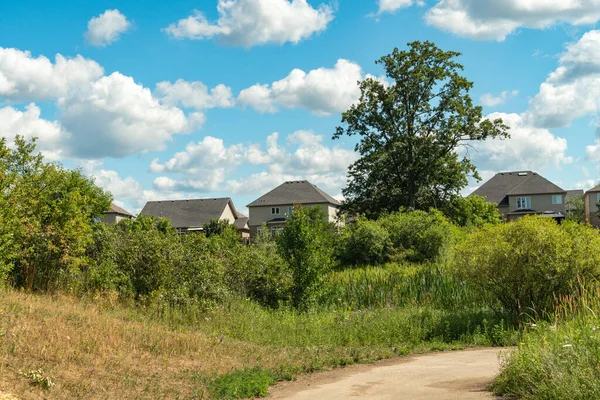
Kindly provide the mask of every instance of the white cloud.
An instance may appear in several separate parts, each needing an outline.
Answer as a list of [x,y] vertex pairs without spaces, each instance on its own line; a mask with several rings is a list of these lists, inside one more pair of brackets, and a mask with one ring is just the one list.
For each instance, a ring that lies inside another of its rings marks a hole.
[[588,179],[588,180],[577,182],[573,187],[573,189],[582,189],[586,191],[597,185],[597,181],[596,181],[592,179]]
[[295,69],[286,77],[269,85],[263,85],[257,84],[249,88],[242,90],[237,100],[243,106],[251,107],[260,112],[275,112],[278,106],[288,108],[303,108],[309,110],[317,115],[326,116],[336,112],[345,111],[360,98],[360,91],[357,82],[365,77],[360,66],[348,60],[339,59],[333,69],[323,68],[312,70],[307,73],[299,69]]
[[525,117],[529,123],[542,127],[553,128],[568,126],[574,120],[580,117],[595,113],[600,110],[600,97],[596,94],[600,93],[600,30],[594,30],[584,34],[579,41],[568,46],[566,52],[561,55],[558,68],[548,76],[545,82],[540,85],[539,93],[531,100],[530,109],[525,113]]
[[137,152],[158,151],[164,150],[174,134],[187,133],[203,122],[203,115],[193,112],[188,118],[181,109],[160,104],[152,95],[150,90],[134,82],[132,78],[115,72],[61,98],[58,103],[61,113],[61,121],[64,128],[70,135],[67,145],[71,154],[82,158],[123,157]]
[[521,27],[536,29],[543,29],[561,22],[565,22],[574,25],[590,25],[600,21],[600,0],[488,0],[484,1],[464,0],[440,0],[437,4],[427,12],[425,18],[427,23],[436,27],[455,34],[476,39],[489,39],[501,41]]
[[[337,147],[329,147],[323,143],[324,137],[309,131],[297,131],[287,136],[284,146],[279,143],[279,133],[272,133],[266,140],[265,151],[259,143],[225,145],[221,139],[206,136],[201,142],[189,144],[184,152],[177,153],[169,160],[163,163],[156,159],[150,164],[150,172],[159,173],[174,173],[184,175],[184,180],[161,176],[155,179],[154,186],[156,190],[200,192],[225,190],[238,194],[257,194],[267,189],[275,183],[279,184],[286,180],[307,179],[323,188],[334,189],[333,193],[337,195],[345,183],[347,167],[358,158],[355,152]],[[235,172],[239,172],[241,167],[249,165],[256,167],[265,166],[266,170],[238,179],[226,179]]]
[[497,97],[489,93],[481,96],[481,103],[485,106],[492,107],[503,104],[509,99],[518,95],[518,90],[511,91],[505,91],[501,92]]
[[188,108],[194,108],[198,110],[203,110],[213,108],[225,108],[232,107],[236,104],[232,94],[231,88],[221,84],[209,90],[207,86],[201,82],[190,82],[180,79],[173,83],[164,81],[157,83],[155,93],[159,97],[163,103],[171,105],[181,105]]
[[131,22],[121,13],[116,9],[112,10],[108,10],[96,17],[91,18],[88,24],[88,29],[85,35],[87,42],[94,46],[106,46],[118,40],[121,34],[127,31],[131,26]]
[[164,163],[160,163],[158,159],[154,159],[150,166],[150,172],[158,173],[161,172],[179,172],[191,175],[207,175],[216,169],[232,168],[241,164],[244,160],[244,145],[238,144],[226,147],[222,139],[207,136],[197,143],[189,143],[184,151],[176,153],[172,158]]
[[566,155],[567,147],[566,139],[554,136],[551,132],[545,129],[529,126],[520,115],[516,114],[493,113],[485,117],[490,120],[501,118],[506,125],[510,126],[510,132],[511,138],[503,140],[497,139],[491,139],[474,145],[474,150],[470,154],[471,158],[481,171],[522,170],[529,169],[537,171],[541,171],[549,167],[559,167],[560,165],[572,163],[572,158]]
[[304,0],[219,0],[217,7],[219,18],[215,23],[209,22],[202,12],[197,11],[192,15],[168,26],[165,30],[171,37],[199,40],[215,37],[230,45],[249,47],[269,43],[276,43],[283,44],[287,42],[296,43],[326,29],[327,25],[334,17],[334,9],[331,5],[321,4],[315,9]]
[[11,48],[0,48],[0,96],[12,101],[27,101],[52,100],[65,95],[72,89],[76,88],[102,76],[104,72],[102,67],[94,61],[86,59],[79,55],[74,58],[67,58],[59,54],[56,54],[54,64],[45,56],[33,57],[30,52]]
[[416,4],[420,6],[424,6],[424,1],[420,0],[377,0],[378,8],[378,14],[387,13],[393,13],[399,9],[408,7]]
[[586,159],[591,162],[597,163],[600,162],[600,139],[596,139],[595,144],[586,146]]
[[45,159],[54,161],[59,159],[61,152],[60,143],[64,138],[64,134],[59,123],[55,121],[50,121],[40,118],[41,112],[40,108],[33,103],[25,107],[24,112],[11,107],[0,108],[0,137],[6,138],[9,145],[13,142],[16,135],[20,135],[28,139],[37,138],[36,149],[44,154]]

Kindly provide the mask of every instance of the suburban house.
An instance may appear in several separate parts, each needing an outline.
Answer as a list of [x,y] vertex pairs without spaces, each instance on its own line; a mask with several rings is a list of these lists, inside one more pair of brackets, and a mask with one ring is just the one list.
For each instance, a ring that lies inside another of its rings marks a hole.
[[115,224],[124,219],[132,219],[136,217],[124,209],[112,203],[109,210],[105,211],[103,216],[100,221],[107,224]]
[[598,214],[599,210],[597,205],[600,200],[600,184],[587,191],[584,196],[585,208],[585,214],[587,219],[592,226],[596,227],[600,227],[600,218]]
[[340,205],[340,202],[306,180],[300,181],[289,181],[282,184],[251,203],[247,206],[249,210],[249,226],[251,235],[254,236],[264,223],[272,233],[282,229],[285,225],[294,205],[300,205],[308,207],[313,206],[318,206],[323,208],[327,215],[327,221],[338,223],[337,213]]
[[231,198],[212,198],[208,199],[168,200],[147,202],[140,214],[150,216],[163,217],[168,219],[173,227],[177,229],[179,234],[183,234],[203,231],[203,225],[213,220],[218,220],[227,221],[236,227],[243,238],[248,238],[250,230],[248,226],[248,218],[237,211],[234,206]]
[[518,171],[514,172],[502,172],[497,174],[471,194],[485,197],[487,201],[497,204],[500,213],[505,221],[513,221],[521,218],[526,215],[537,215],[563,220],[566,215],[565,203],[567,199],[567,192],[558,186],[532,171]]

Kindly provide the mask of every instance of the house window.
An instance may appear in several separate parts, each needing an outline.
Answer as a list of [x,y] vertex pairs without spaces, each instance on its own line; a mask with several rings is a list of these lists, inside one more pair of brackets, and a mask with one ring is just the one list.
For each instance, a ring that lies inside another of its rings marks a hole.
[[280,208],[278,207],[272,207],[271,211],[272,215],[279,215],[280,213]]
[[274,236],[276,235],[284,229],[281,227],[271,227],[270,230],[271,235]]
[[530,209],[531,207],[531,197],[517,197],[516,199],[517,209]]
[[293,207],[291,206],[289,206],[288,209],[288,215],[292,215],[291,214],[293,210]]
[[600,202],[600,193],[597,193],[597,197],[596,195],[597,199],[597,203]]
[[562,204],[562,195],[553,195],[552,198],[552,204],[554,205],[558,205]]

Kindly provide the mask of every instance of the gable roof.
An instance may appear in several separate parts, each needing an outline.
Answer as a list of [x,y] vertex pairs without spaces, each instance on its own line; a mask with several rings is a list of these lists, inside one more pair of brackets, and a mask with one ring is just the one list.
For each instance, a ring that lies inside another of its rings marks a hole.
[[118,214],[127,216],[131,217],[135,217],[135,216],[124,209],[118,206],[113,203],[111,203],[110,209],[104,212],[104,214]]
[[586,193],[593,192],[600,192],[600,185],[598,185],[588,190]]
[[227,206],[229,204],[235,216],[237,213],[230,198],[212,198],[210,199],[169,200],[147,202],[141,213],[148,216],[164,217],[170,220],[172,226],[176,228],[180,228],[201,227],[212,219],[219,219]]
[[247,207],[284,205],[289,204],[315,204],[326,203],[339,206],[340,202],[306,180],[300,181],[289,181],[282,184],[248,205]]
[[580,196],[584,194],[584,191],[581,189],[578,189],[574,190],[567,190],[566,193],[567,193],[566,195],[565,202],[572,198],[576,196]]
[[246,216],[236,211],[235,210],[236,221],[235,219],[234,226],[239,230],[249,230],[249,228],[248,224],[249,218]]
[[566,193],[566,191],[533,171],[516,171],[512,172],[502,172],[497,174],[471,194],[485,197],[488,202],[496,203],[501,206],[508,205],[508,196],[521,195],[527,195],[559,193]]

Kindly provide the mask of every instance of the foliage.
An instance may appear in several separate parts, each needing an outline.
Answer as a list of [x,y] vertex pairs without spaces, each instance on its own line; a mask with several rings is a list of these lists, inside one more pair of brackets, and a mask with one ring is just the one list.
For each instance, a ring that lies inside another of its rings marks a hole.
[[333,235],[331,227],[326,221],[326,215],[322,207],[295,207],[292,212],[284,228],[277,236],[277,248],[280,255],[288,264],[292,272],[292,280],[291,297],[293,306],[302,309],[307,309],[315,300],[322,287],[325,275],[332,265],[333,247]]
[[210,382],[209,387],[215,399],[240,399],[260,397],[266,397],[268,394],[268,388],[276,383],[277,380],[274,372],[261,367],[256,367],[252,368],[246,368],[229,373],[219,375]]
[[600,237],[594,228],[572,222],[564,222],[561,226],[549,218],[527,217],[516,222],[494,226],[488,226],[470,234],[463,242],[457,245],[455,256],[455,274],[481,293],[487,293],[496,297],[507,311],[516,317],[530,309],[534,309],[541,313],[552,310],[555,296],[570,294],[576,289],[578,279],[589,280],[600,277]]
[[31,370],[23,372],[20,372],[20,376],[21,375],[29,380],[32,386],[38,386],[45,390],[47,390],[55,386],[54,378],[50,376],[46,376],[41,368],[36,370]]
[[215,235],[219,235],[231,226],[227,220],[212,219],[208,223],[203,224],[203,231],[207,237]]
[[[68,170],[57,164],[45,163],[41,154],[34,154],[35,146],[33,141],[27,142],[21,137],[16,137],[14,149],[5,149],[5,142],[1,142],[0,159],[0,167],[10,183],[3,192],[3,196],[0,221],[12,221],[10,228],[12,242],[8,247],[16,250],[8,260],[4,259],[0,264],[13,264],[11,275],[14,284],[29,289],[44,290],[66,285],[76,279],[85,263],[84,255],[90,240],[94,217],[100,216],[110,205],[111,197],[95,185],[91,179],[86,177],[78,170]],[[6,243],[0,246],[6,248]]]
[[432,209],[428,212],[417,210],[417,211],[393,213],[381,219],[382,226],[389,232],[393,258],[417,262],[432,261],[444,256],[455,239],[458,232],[457,228],[440,212]]
[[468,158],[459,156],[457,150],[459,146],[495,137],[506,137],[508,127],[499,120],[491,121],[482,119],[482,107],[474,106],[469,93],[474,84],[458,74],[464,67],[455,61],[460,53],[443,51],[430,42],[416,42],[408,43],[410,49],[403,51],[396,50],[376,61],[383,66],[391,83],[388,85],[370,77],[360,82],[361,100],[342,115],[343,127],[338,127],[334,137],[360,135],[361,139],[356,148],[361,157],[349,168],[349,185],[342,191],[346,198],[343,208],[374,218],[386,212],[396,212],[402,207],[416,209],[428,209],[432,207],[441,207],[459,194],[460,190],[467,185],[467,177],[471,175],[478,178],[475,167]]
[[493,386],[494,391],[500,394],[525,399],[546,399],[550,400],[569,399],[579,400],[596,399],[600,397],[600,317],[600,288],[596,282],[587,289],[583,289],[579,295],[562,298],[551,321],[529,324],[525,330],[519,348],[506,356],[501,372]]
[[566,219],[583,223],[586,221],[585,202],[585,195],[575,195],[566,201],[565,205],[566,213]]
[[456,225],[464,227],[480,227],[486,224],[499,224],[502,220],[496,204],[487,202],[483,196],[472,195],[466,198],[458,196],[453,198],[448,204],[444,210],[444,214]]
[[388,245],[389,235],[388,231],[377,221],[368,220],[362,217],[358,217],[350,226],[345,229],[344,233],[339,241],[339,257],[343,263],[356,265],[365,264],[378,264],[384,262],[386,258],[385,252]]

